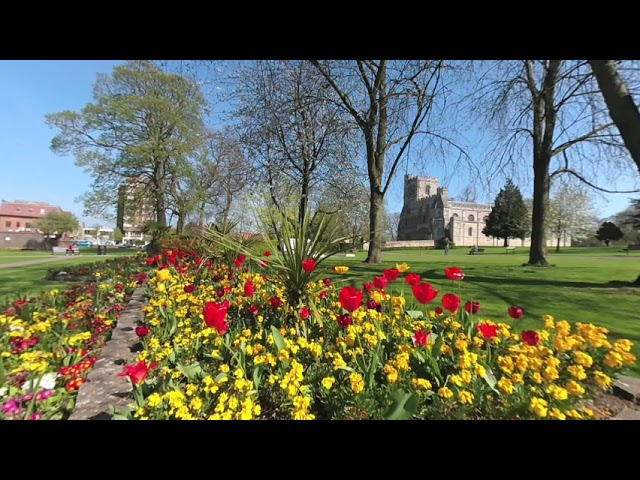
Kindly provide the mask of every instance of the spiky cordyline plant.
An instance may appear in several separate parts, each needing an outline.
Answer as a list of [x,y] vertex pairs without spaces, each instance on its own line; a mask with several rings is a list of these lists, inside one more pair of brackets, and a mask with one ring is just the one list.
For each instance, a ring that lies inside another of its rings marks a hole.
[[[308,294],[307,284],[319,280],[321,275],[317,267],[325,260],[340,251],[340,243],[352,237],[335,238],[338,226],[329,215],[312,215],[307,211],[302,221],[298,221],[298,215],[282,208],[267,210],[262,218],[256,218],[256,224],[261,225],[263,243],[274,255],[269,258],[270,276],[283,286],[286,294],[287,312],[287,320],[294,320],[296,311],[304,305],[316,311],[315,306]],[[263,251],[258,252],[228,234],[209,228],[204,236],[224,250],[242,254],[258,263],[262,262]],[[311,259],[315,261],[315,269],[306,272],[302,263]],[[272,235],[267,234],[271,231]]]

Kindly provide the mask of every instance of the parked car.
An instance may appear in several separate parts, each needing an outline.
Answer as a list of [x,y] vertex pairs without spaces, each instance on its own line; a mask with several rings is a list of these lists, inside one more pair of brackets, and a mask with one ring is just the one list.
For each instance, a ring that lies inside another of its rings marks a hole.
[[91,247],[93,243],[87,240],[83,240],[81,241],[77,241],[72,244],[72,246],[79,247]]

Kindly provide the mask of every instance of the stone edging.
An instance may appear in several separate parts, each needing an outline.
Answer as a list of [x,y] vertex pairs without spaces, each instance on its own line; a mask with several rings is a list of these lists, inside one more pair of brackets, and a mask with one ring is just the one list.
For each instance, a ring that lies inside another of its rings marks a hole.
[[137,355],[133,347],[140,342],[135,332],[136,326],[142,315],[142,308],[146,303],[143,297],[144,293],[144,286],[140,286],[133,293],[127,305],[118,319],[110,339],[103,348],[92,370],[89,374],[86,382],[80,387],[76,400],[75,408],[68,420],[111,420],[110,407],[127,408],[132,402],[131,394],[132,388],[130,381],[126,378],[116,376],[123,371],[123,366],[129,364]]
[[[633,402],[640,405],[640,379],[627,376],[620,376],[614,383],[613,392],[616,396]],[[640,411],[627,408],[625,408],[614,417],[613,420],[640,420]]]

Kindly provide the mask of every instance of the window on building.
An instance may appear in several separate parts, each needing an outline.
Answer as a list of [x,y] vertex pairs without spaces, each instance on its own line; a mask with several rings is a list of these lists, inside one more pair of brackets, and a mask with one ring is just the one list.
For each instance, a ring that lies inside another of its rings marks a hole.
[[5,223],[5,227],[11,228],[10,227],[12,226],[12,222],[10,221],[6,221]]
[[43,208],[41,208],[40,211],[41,214],[44,214],[45,213],[45,209]]
[[29,222],[28,221],[25,225],[26,228],[32,228],[32,224]]
[[33,209],[31,208],[29,208],[29,213],[32,213],[33,211]]
[[22,223],[18,221],[17,223],[16,221],[16,228],[20,228],[21,224]]
[[473,227],[469,227],[468,232],[468,236],[473,236]]
[[453,216],[454,218],[458,218],[460,216],[456,213],[454,213]]
[[16,211],[19,212],[20,212],[20,208],[18,207],[16,207]]
[[476,220],[475,219],[474,215],[469,215],[468,217],[468,221],[472,222]]

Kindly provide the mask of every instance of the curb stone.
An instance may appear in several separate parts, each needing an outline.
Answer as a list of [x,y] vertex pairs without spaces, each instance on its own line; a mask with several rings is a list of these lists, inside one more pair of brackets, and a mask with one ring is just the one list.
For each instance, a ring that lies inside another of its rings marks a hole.
[[640,379],[622,375],[615,380],[613,387],[613,393],[619,397],[633,402],[640,405]]
[[142,308],[145,304],[144,296],[144,286],[140,286],[133,293],[127,305],[119,317],[110,339],[103,348],[92,370],[89,374],[85,383],[80,387],[76,400],[75,407],[68,420],[111,420],[110,407],[121,408],[127,408],[132,402],[130,393],[132,389],[130,381],[126,378],[116,376],[123,370],[123,366],[134,360],[137,354],[132,349],[139,341],[134,329],[142,316]]
[[640,411],[634,410],[629,408],[625,408],[614,417],[613,416],[612,420],[640,420]]

